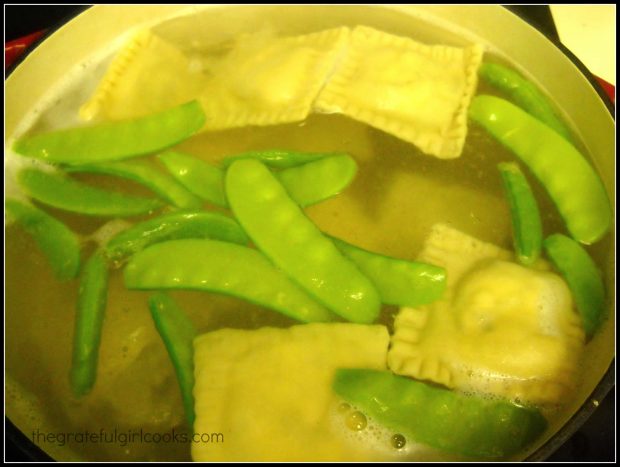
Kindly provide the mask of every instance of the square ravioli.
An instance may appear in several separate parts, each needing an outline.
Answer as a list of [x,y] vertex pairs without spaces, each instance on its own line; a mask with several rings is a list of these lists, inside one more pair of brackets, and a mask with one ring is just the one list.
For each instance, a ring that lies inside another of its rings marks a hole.
[[339,368],[358,368],[385,369],[389,336],[385,326],[343,323],[323,324],[297,325],[287,329],[265,328],[254,330],[223,329],[198,336],[194,342],[195,387],[194,392],[196,418],[194,426],[194,433],[222,433],[222,443],[192,443],[192,458],[196,461],[289,461],[366,460],[371,455],[358,446],[354,446],[334,428],[332,413],[338,400],[331,387],[335,370]]
[[218,130],[253,125],[261,126],[302,121],[310,114],[314,100],[332,72],[337,61],[346,48],[350,31],[347,27],[342,27],[299,36],[272,38],[255,34],[242,39],[233,50],[214,70],[213,77],[206,85],[200,98],[207,117],[206,130]]
[[346,56],[318,97],[314,107],[318,111],[328,113],[338,112],[394,135],[415,145],[425,153],[445,159],[460,157],[467,132],[467,109],[477,85],[477,74],[483,53],[481,45],[462,48],[439,45],[428,45],[359,25],[352,31]]
[[446,269],[448,280],[444,297],[438,301],[421,307],[403,307],[396,316],[387,365],[395,373],[433,382],[463,391],[494,395],[512,400],[537,404],[556,404],[569,394],[576,382],[579,362],[585,339],[579,316],[574,309],[570,292],[564,280],[548,270],[548,265],[541,260],[531,269],[512,262],[513,255],[507,251],[469,236],[440,223],[434,227],[418,260],[440,265]]
[[92,96],[80,109],[80,117],[84,120],[120,120],[140,117],[159,112],[165,109],[179,105],[194,99],[200,94],[207,82],[207,76],[185,55],[175,46],[154,34],[149,30],[142,30],[132,37],[129,41],[115,56]]

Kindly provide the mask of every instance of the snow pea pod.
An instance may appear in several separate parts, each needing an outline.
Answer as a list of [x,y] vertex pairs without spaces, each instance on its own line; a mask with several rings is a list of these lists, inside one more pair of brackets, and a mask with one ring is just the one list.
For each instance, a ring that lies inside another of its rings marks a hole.
[[[305,207],[322,201],[338,194],[351,183],[357,171],[357,164],[349,155],[326,156],[320,159],[276,172],[275,176],[279,179],[289,194],[300,206]],[[224,186],[225,171],[206,162],[185,154],[174,152],[160,154],[159,158],[167,167],[173,176],[189,190],[203,199],[223,207],[228,207]]]
[[131,289],[178,289],[210,291],[231,295],[274,310],[303,322],[330,321],[334,318],[331,313],[315,301],[296,285],[282,272],[276,268],[259,251],[238,245],[214,240],[194,239],[182,239],[156,244],[139,252],[132,257],[125,269],[124,274],[125,285]]
[[539,258],[542,246],[543,229],[540,214],[536,200],[527,180],[516,163],[499,163],[498,168],[502,177],[506,195],[509,203],[513,229],[514,245],[517,258],[520,263],[526,265],[531,265]]
[[344,154],[332,156],[327,156],[319,160],[281,171],[275,174],[293,200],[303,208],[336,195],[346,188],[351,183],[357,172],[357,164],[351,156]]
[[263,150],[251,151],[227,157],[222,161],[224,167],[228,167],[237,160],[252,159],[259,160],[269,167],[282,169],[289,168],[321,159],[330,156],[343,155],[343,153],[336,152],[326,153],[316,153],[295,151],[275,149]]
[[516,405],[507,401],[465,395],[394,374],[388,371],[360,369],[338,369],[332,387],[337,394],[386,427],[416,442],[423,443],[448,452],[477,457],[500,458],[519,452],[544,432],[548,423],[537,410]]
[[75,396],[83,396],[90,392],[96,380],[99,349],[107,299],[108,270],[106,261],[101,251],[96,251],[85,264],[81,274],[74,334],[72,365],[70,373],[70,382],[72,390]]
[[362,274],[352,261],[342,255],[331,240],[321,233],[317,227],[308,219],[267,167],[257,160],[248,159],[235,161],[228,169],[226,177],[226,189],[228,201],[235,216],[250,238],[268,258],[321,303],[340,316],[351,321],[362,323],[372,323],[380,312],[380,299],[378,293],[368,278]]
[[165,149],[178,143],[196,133],[204,124],[205,116],[201,106],[196,100],[146,117],[129,120],[105,123],[95,126],[66,129],[38,135],[28,136],[16,141],[13,148],[18,154],[57,163],[78,164],[117,160],[144,155]]
[[512,101],[533,116],[550,127],[569,141],[571,141],[571,135],[570,131],[557,115],[548,99],[533,83],[526,79],[517,72],[505,66],[495,63],[483,63],[479,70],[479,75],[488,83],[499,90],[507,94]]
[[380,295],[382,303],[386,304],[404,306],[416,306],[430,303],[440,298],[446,288],[446,270],[437,266],[425,263],[398,259],[371,252],[345,242],[334,237],[330,237],[338,249],[356,264],[361,271],[372,281]]
[[189,427],[193,427],[195,415],[194,410],[193,385],[194,387],[193,341],[197,334],[195,327],[189,318],[167,294],[161,292],[149,297],[149,308],[156,327],[165,345],[175,370],[182,396],[184,408]]
[[218,206],[227,207],[224,186],[224,172],[223,170],[204,161],[186,154],[175,152],[168,152],[158,156],[158,159],[163,163],[174,178],[195,195],[206,201],[210,202]]
[[105,247],[106,256],[112,261],[120,261],[153,244],[165,241],[188,238],[210,238],[245,245],[249,244],[249,239],[243,230],[236,221],[222,214],[211,212],[194,211],[166,214],[137,224],[119,233],[110,240]]
[[546,238],[543,243],[546,254],[564,277],[570,288],[578,310],[580,314],[587,337],[591,337],[606,317],[605,290],[601,274],[594,262],[585,249],[579,244],[570,238],[560,234],[553,234]]
[[106,163],[83,165],[68,167],[65,170],[70,173],[74,172],[104,174],[116,176],[130,180],[144,185],[163,198],[169,201],[173,205],[177,207],[189,209],[199,208],[202,204],[201,200],[195,196],[175,180],[166,174],[159,171],[146,163],[134,161],[120,161]]
[[593,168],[578,150],[549,127],[511,103],[493,96],[481,95],[473,98],[469,111],[469,117],[482,126],[501,143],[516,154],[529,168],[544,186],[556,205],[567,226],[571,236],[582,243],[589,244],[598,240],[608,231],[611,220],[611,205],[603,184]]
[[161,206],[160,201],[152,199],[130,196],[98,189],[75,181],[57,172],[51,172],[27,168],[20,170],[17,175],[17,180],[21,188],[31,197],[42,203],[61,209],[88,215],[124,217],[148,213]]
[[6,199],[5,206],[7,213],[15,219],[34,239],[49,262],[57,279],[63,281],[72,279],[77,275],[80,262],[80,243],[78,237],[64,224],[52,216],[29,204],[13,199]]

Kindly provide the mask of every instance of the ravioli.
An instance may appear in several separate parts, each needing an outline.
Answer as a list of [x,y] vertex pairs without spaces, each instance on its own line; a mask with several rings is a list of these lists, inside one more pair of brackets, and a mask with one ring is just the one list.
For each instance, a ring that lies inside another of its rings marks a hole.
[[251,461],[358,460],[367,459],[370,454],[351,446],[336,433],[330,422],[330,413],[337,399],[330,387],[335,370],[342,367],[353,368],[385,369],[389,337],[385,326],[342,323],[331,324],[313,323],[284,329],[266,328],[255,330],[222,329],[199,336],[194,342],[195,387],[194,392],[196,418],[194,428],[195,433],[223,433],[223,442],[192,443],[192,458],[196,461]]
[[207,116],[206,130],[216,130],[253,125],[261,126],[303,121],[312,110],[312,104],[331,73],[337,60],[345,50],[350,30],[346,26],[305,35],[279,38],[266,38],[259,35],[251,35],[242,40],[213,72],[213,79],[209,81],[201,94],[200,100]]
[[142,117],[193,100],[205,88],[207,77],[200,68],[193,66],[192,61],[176,47],[147,30],[142,30],[129,41],[114,58],[91,98],[80,109],[80,117],[85,120],[118,120]]
[[315,106],[316,110],[328,113],[338,112],[392,134],[419,147],[423,152],[445,159],[460,157],[467,132],[467,109],[477,85],[477,72],[482,59],[483,49],[478,45],[462,48],[439,45],[426,45],[407,38],[397,36],[359,25],[352,32],[348,51],[346,56],[318,97]]
[[203,131],[215,131],[247,126],[265,126],[303,121],[311,112],[340,113],[392,134],[419,147],[425,153],[446,159],[460,156],[467,131],[467,109],[477,85],[477,71],[482,58],[482,47],[478,45],[464,48],[425,44],[363,26],[353,28],[341,27],[298,36],[278,37],[260,32],[243,36],[231,45],[190,59],[177,47],[147,30],[136,35],[116,56],[94,94],[80,111],[81,118],[115,120],[143,116],[195,99],[200,101],[207,117]]
[[510,252],[480,241],[443,224],[435,225],[418,259],[445,267],[448,279],[446,293],[442,299],[432,304],[415,308],[401,308],[396,318],[388,358],[388,366],[395,373],[438,383],[457,390],[484,393],[535,404],[557,404],[568,395],[576,382],[579,358],[584,345],[585,337],[567,285],[558,275],[548,271],[549,266],[541,260],[531,269],[515,263]]

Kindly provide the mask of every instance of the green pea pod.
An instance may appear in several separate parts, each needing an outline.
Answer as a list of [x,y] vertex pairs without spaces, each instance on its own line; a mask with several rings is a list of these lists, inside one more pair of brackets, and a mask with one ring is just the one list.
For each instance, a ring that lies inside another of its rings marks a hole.
[[51,172],[27,168],[19,171],[17,175],[17,181],[26,194],[40,202],[56,208],[88,215],[101,216],[124,217],[149,213],[162,205],[158,200],[125,195],[118,193],[101,190],[75,181],[57,172]]
[[[351,183],[357,172],[357,165],[351,156],[343,154],[334,156],[325,156],[317,160],[277,172],[276,176],[294,200],[302,207],[309,206],[338,194]],[[176,152],[169,152],[158,157],[164,163],[172,175],[190,191],[205,200],[222,207],[228,207],[224,186],[224,174],[223,170],[197,158]]]
[[235,216],[248,235],[257,246],[272,262],[321,303],[340,316],[352,321],[362,323],[371,323],[377,318],[380,310],[380,299],[378,293],[368,278],[361,273],[354,263],[342,255],[331,240],[321,233],[317,227],[308,219],[271,172],[260,161],[249,159],[234,162],[228,169],[226,179],[226,189],[228,201]]
[[386,427],[416,442],[425,444],[444,451],[473,457],[500,458],[518,453],[542,434],[546,428],[547,422],[539,411],[496,399],[465,395],[394,374],[390,372],[364,369],[338,369],[332,387],[337,394]]
[[201,106],[196,100],[146,117],[129,120],[106,123],[94,126],[66,129],[27,137],[17,140],[13,148],[20,155],[42,159],[55,163],[78,164],[117,160],[144,155],[163,150],[180,142],[194,134],[204,125],[205,116]]
[[473,98],[469,111],[469,117],[482,126],[501,143],[516,154],[529,168],[544,186],[556,205],[567,226],[571,236],[582,243],[589,244],[598,240],[609,230],[611,219],[611,205],[603,184],[593,168],[577,149],[547,126],[509,102],[493,96],[481,95]]
[[560,234],[553,234],[546,238],[543,244],[547,255],[566,280],[572,292],[578,310],[582,318],[583,325],[588,338],[594,334],[606,317],[605,294],[605,289],[601,274],[594,262],[584,248],[572,239]]
[[195,327],[189,318],[166,293],[157,293],[149,298],[149,308],[156,327],[165,345],[176,372],[182,396],[184,408],[189,427],[193,428],[195,416],[194,410],[193,385],[194,387],[193,341],[197,334]]
[[276,268],[258,251],[234,244],[212,240],[183,239],[156,244],[134,255],[126,267],[124,273],[125,285],[130,289],[178,289],[210,291],[231,295],[274,310],[303,322],[331,321],[333,318],[329,311],[316,302],[290,280],[286,275]]
[[83,165],[68,167],[64,170],[68,172],[81,172],[111,175],[125,178],[144,185],[163,198],[167,200],[173,205],[181,208],[192,209],[199,208],[202,204],[201,200],[195,196],[175,180],[168,175],[159,171],[153,167],[142,162],[134,161],[121,161],[117,162],[113,162],[90,165]]
[[425,263],[398,259],[371,252],[345,242],[337,238],[331,237],[338,249],[358,266],[361,271],[372,281],[380,295],[382,303],[401,306],[417,306],[430,303],[440,298],[446,288],[446,273],[444,268]]
[[112,261],[121,261],[153,244],[171,240],[190,238],[210,238],[245,245],[249,244],[249,239],[243,230],[236,221],[222,214],[211,212],[196,211],[192,212],[171,213],[141,222],[119,233],[110,240],[105,247],[106,256]]
[[543,233],[541,217],[535,197],[524,175],[516,163],[500,163],[498,167],[503,180],[505,191],[510,207],[513,230],[515,252],[519,262],[525,265],[531,265],[539,258],[542,247],[542,239]]
[[339,155],[343,155],[343,153],[336,152],[328,153],[315,153],[273,149],[269,150],[265,150],[251,151],[227,157],[222,162],[224,167],[228,167],[235,161],[247,159],[254,159],[262,162],[269,167],[282,169],[289,168],[315,161],[327,157]]
[[308,206],[324,200],[336,195],[346,188],[354,178],[357,172],[357,164],[351,156],[344,154],[324,158],[295,167],[283,170],[275,174],[293,200],[302,207]]
[[[283,170],[275,174],[290,195],[300,206],[305,207],[319,202],[336,195],[349,185],[357,172],[357,164],[349,155],[337,155],[335,156],[326,156],[320,159],[295,167]],[[180,153],[171,153],[159,155],[160,160],[164,163],[174,177],[188,189],[201,198],[222,207],[228,207],[224,186],[225,171],[194,157]]]
[[533,83],[526,79],[517,72],[505,66],[494,63],[483,63],[479,70],[479,74],[486,82],[508,95],[511,100],[527,112],[547,125],[569,141],[572,139],[570,131],[557,115],[548,99]]
[[11,216],[32,236],[49,262],[54,273],[58,280],[64,281],[72,279],[77,275],[80,262],[80,243],[78,237],[63,223],[41,210],[29,204],[13,199],[7,199],[5,203],[6,212]]
[[197,158],[178,152],[168,152],[158,156],[158,158],[166,167],[173,177],[186,188],[194,194],[204,200],[212,203],[218,206],[227,207],[224,186],[224,172],[223,170]]
[[97,250],[85,264],[81,274],[74,334],[72,366],[70,373],[70,381],[72,390],[75,396],[80,397],[90,392],[96,380],[99,349],[107,299],[108,271],[107,264],[102,253]]

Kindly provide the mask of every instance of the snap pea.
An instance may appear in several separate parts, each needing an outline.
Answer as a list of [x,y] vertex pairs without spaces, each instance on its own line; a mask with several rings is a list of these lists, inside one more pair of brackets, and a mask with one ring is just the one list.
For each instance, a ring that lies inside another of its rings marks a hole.
[[331,236],[332,241],[341,252],[355,263],[362,272],[372,281],[380,295],[382,303],[386,304],[404,306],[416,306],[430,303],[440,298],[446,288],[446,273],[444,268],[425,263],[398,259],[371,252],[345,242]]
[[513,163],[499,163],[498,168],[502,177],[506,195],[509,203],[511,215],[515,250],[518,261],[525,265],[531,265],[539,258],[542,247],[542,240],[543,232],[540,214],[536,200],[527,180],[517,164]]
[[282,272],[276,268],[258,251],[238,245],[214,240],[183,239],[156,244],[139,252],[132,257],[125,269],[124,274],[125,285],[131,289],[179,289],[211,291],[231,295],[274,310],[303,322],[329,321],[333,318],[330,312],[311,298]]
[[269,167],[278,168],[289,168],[331,156],[342,155],[344,154],[339,152],[321,153],[316,153],[295,151],[275,149],[263,150],[251,151],[227,157],[222,161],[224,167],[228,167],[234,162],[238,160],[251,159],[259,160]]
[[53,132],[25,137],[16,141],[13,148],[19,154],[30,157],[38,158],[57,163],[78,164],[117,160],[149,154],[174,145],[196,133],[204,125],[205,116],[201,106],[196,100],[146,117],[129,120],[105,123],[95,126],[66,129]]
[[605,289],[601,274],[594,262],[584,248],[569,237],[559,234],[553,234],[546,238],[543,243],[546,254],[564,277],[570,288],[578,310],[580,314],[587,337],[591,337],[606,317],[605,294]]
[[332,241],[322,234],[316,226],[308,219],[271,172],[260,161],[248,159],[235,161],[228,169],[226,177],[226,193],[231,208],[237,219],[248,235],[261,251],[296,282],[320,302],[337,314],[353,322],[370,323],[376,319],[380,310],[380,301],[378,293],[368,278],[361,273],[355,264],[341,254]]
[[110,216],[123,217],[148,213],[161,206],[161,203],[157,200],[125,195],[118,193],[101,190],[75,181],[57,172],[51,172],[27,168],[20,170],[17,175],[17,181],[26,194],[40,202],[57,208],[78,213],[97,216]]
[[194,211],[167,214],[139,223],[119,233],[110,240],[105,247],[106,256],[112,261],[120,261],[155,243],[172,240],[188,238],[210,238],[245,245],[249,244],[249,239],[243,230],[236,221],[222,214],[212,212]]
[[303,208],[336,195],[349,185],[357,173],[357,164],[351,156],[344,154],[324,158],[295,167],[283,170],[275,174],[293,200]]
[[593,168],[577,149],[547,126],[509,102],[493,96],[481,95],[475,97],[470,105],[469,116],[488,131],[501,143],[514,152],[529,168],[544,186],[556,205],[567,226],[571,236],[582,243],[589,244],[601,238],[609,228],[611,220],[611,205],[603,184]]
[[519,452],[543,433],[548,424],[539,411],[500,400],[465,395],[449,390],[433,386],[385,371],[361,369],[338,369],[332,387],[337,394],[380,423],[410,439],[448,452],[477,457],[500,458]]
[[107,298],[108,270],[106,261],[101,251],[96,251],[85,264],[81,273],[74,332],[73,353],[70,380],[72,390],[75,396],[83,396],[90,392],[96,380],[99,349]]
[[499,90],[507,94],[513,102],[560,134],[569,141],[571,141],[571,135],[570,131],[563,122],[559,119],[547,97],[531,82],[512,69],[496,63],[484,63],[480,66],[479,74],[485,81]]
[[195,196],[175,180],[166,174],[145,163],[136,161],[120,161],[114,162],[68,167],[65,170],[70,173],[74,172],[103,174],[116,176],[130,180],[144,185],[163,198],[169,201],[173,205],[182,208],[190,209],[199,208],[202,204],[201,200]]
[[224,172],[223,170],[195,157],[177,152],[168,152],[158,156],[158,158],[166,167],[173,177],[186,188],[194,194],[204,200],[212,203],[218,206],[227,207],[224,186]]
[[189,318],[166,293],[157,293],[149,298],[149,308],[156,327],[165,345],[175,370],[180,388],[185,412],[189,427],[193,428],[195,416],[194,410],[193,385],[194,387],[193,341],[197,334],[195,327]]
[[[357,171],[357,164],[349,155],[344,155],[329,156],[275,173],[289,194],[300,206],[305,207],[327,199],[337,194],[350,184]],[[225,193],[224,184],[225,174],[223,170],[191,156],[175,152],[160,154],[159,159],[165,164],[173,176],[189,190],[203,199],[223,207],[228,207]]]
[[80,262],[80,243],[78,237],[64,224],[52,216],[29,204],[13,199],[7,199],[5,203],[6,212],[11,216],[31,235],[49,262],[56,277],[62,281],[73,279],[77,275]]

